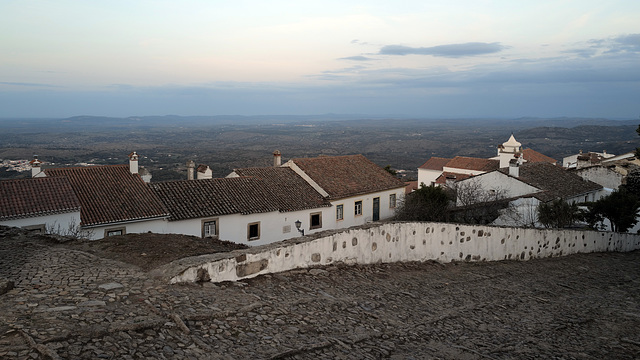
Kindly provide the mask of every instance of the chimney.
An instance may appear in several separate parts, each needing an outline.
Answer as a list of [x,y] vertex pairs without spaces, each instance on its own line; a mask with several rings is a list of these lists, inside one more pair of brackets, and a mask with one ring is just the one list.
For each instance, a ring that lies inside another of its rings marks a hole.
[[138,165],[138,161],[139,157],[137,153],[134,151],[128,155],[130,160],[130,164],[129,162],[130,168],[130,172],[133,174],[138,174],[139,170]]
[[38,155],[34,155],[34,159],[29,162],[32,168],[32,178],[40,177],[44,177],[45,175],[42,171],[41,166],[42,162],[38,160]]
[[188,172],[188,180],[194,180],[195,178],[195,162],[191,160],[188,160],[186,164]]
[[212,170],[206,165],[199,165],[197,171],[197,178],[198,180],[205,179],[212,179]]
[[515,177],[519,177],[519,164],[518,159],[512,159],[509,163],[509,175]]
[[275,150],[273,154],[274,158],[274,167],[278,167],[281,166],[281,153],[279,150]]

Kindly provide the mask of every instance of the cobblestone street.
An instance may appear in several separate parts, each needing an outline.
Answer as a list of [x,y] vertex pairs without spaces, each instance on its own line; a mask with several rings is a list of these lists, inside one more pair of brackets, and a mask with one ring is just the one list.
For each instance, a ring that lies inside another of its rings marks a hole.
[[464,263],[417,263],[365,266],[336,266],[268,275],[237,283],[174,285],[160,283],[135,266],[77,251],[54,247],[22,235],[0,240],[0,280],[12,280],[16,286],[0,297],[0,358],[19,359],[418,359],[638,359],[640,353],[640,252],[584,254],[524,262]]

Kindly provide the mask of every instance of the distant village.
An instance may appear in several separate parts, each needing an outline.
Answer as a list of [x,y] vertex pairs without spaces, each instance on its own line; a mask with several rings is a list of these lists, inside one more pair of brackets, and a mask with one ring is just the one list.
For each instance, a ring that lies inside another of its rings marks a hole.
[[[86,164],[70,167],[45,166],[39,157],[26,161],[3,161],[2,166],[18,171],[31,171],[31,179],[0,180],[0,225],[21,227],[38,232],[72,236],[93,240],[132,233],[179,234],[220,239],[255,246],[329,230],[341,229],[394,219],[406,196],[426,185],[456,190],[455,206],[464,209],[499,200],[504,205],[487,224],[517,227],[541,227],[537,211],[540,205],[559,199],[569,203],[581,204],[596,201],[610,194],[624,183],[629,173],[640,167],[634,151],[619,155],[602,152],[581,152],[558,161],[532,149],[524,149],[512,134],[505,142],[497,146],[496,156],[488,159],[459,156],[451,158],[431,157],[419,167],[417,181],[403,182],[390,171],[377,165],[362,155],[328,156],[289,159],[283,163],[281,151],[273,151],[273,166],[236,169],[223,178],[214,178],[208,165],[188,161],[184,181],[152,182],[153,175],[140,163],[140,156],[134,151],[129,153],[129,164],[99,166]],[[601,224],[601,229],[609,230],[606,221]]]

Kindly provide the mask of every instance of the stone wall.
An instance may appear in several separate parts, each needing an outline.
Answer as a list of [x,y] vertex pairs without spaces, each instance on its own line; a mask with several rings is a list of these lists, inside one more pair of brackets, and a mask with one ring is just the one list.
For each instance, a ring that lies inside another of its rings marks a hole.
[[578,230],[551,230],[420,222],[398,223],[374,224],[337,231],[330,231],[230,253],[206,255],[179,260],[164,267],[160,272],[170,283],[205,281],[217,282],[238,280],[259,275],[340,262],[350,264],[368,264],[386,262],[399,262],[436,260],[440,262],[469,261],[528,260],[529,259],[591,252],[618,251],[624,252],[640,249],[640,235]]

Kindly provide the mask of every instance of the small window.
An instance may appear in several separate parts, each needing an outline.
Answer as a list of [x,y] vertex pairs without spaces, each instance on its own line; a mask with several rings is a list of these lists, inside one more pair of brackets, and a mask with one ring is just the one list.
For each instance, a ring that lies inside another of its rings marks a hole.
[[389,197],[389,207],[392,208],[396,208],[396,194],[390,194]]
[[125,235],[126,233],[126,228],[124,227],[120,227],[122,228],[117,228],[105,229],[105,237],[116,236]]
[[354,215],[357,216],[362,215],[362,201],[356,201],[355,204]]
[[218,237],[218,219],[204,219],[206,220],[202,220],[202,237],[205,238],[205,237],[216,238]]
[[336,220],[343,220],[344,218],[344,209],[343,204],[341,204],[336,206]]
[[44,234],[46,231],[46,226],[45,224],[41,224],[39,225],[32,225],[23,227],[23,229],[27,230],[33,233],[42,234]]
[[248,224],[247,229],[247,238],[249,241],[258,240],[260,237],[260,222],[254,222],[256,223],[252,223]]
[[310,214],[310,229],[314,229],[321,228],[322,226],[322,213],[318,212],[320,213],[314,213]]

